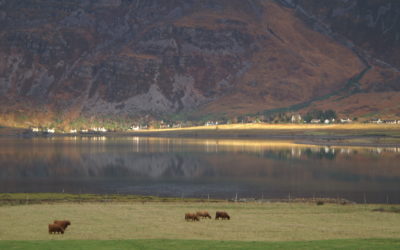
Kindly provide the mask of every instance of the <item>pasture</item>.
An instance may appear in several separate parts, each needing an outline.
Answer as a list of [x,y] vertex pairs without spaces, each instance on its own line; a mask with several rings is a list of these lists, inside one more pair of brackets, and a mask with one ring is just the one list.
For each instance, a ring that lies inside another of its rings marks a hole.
[[[221,202],[217,203],[197,202],[145,202],[109,203],[91,202],[93,203],[68,203],[40,204],[9,206],[0,206],[0,245],[17,243],[17,241],[43,240],[41,241],[68,240],[130,240],[137,239],[153,241],[161,239],[178,240],[184,240],[217,241],[239,241],[257,245],[253,242],[297,242],[354,239],[391,239],[391,243],[399,245],[400,231],[400,214],[393,210],[377,205],[349,205],[327,204],[318,206],[313,203],[237,203]],[[49,235],[47,226],[55,219],[69,219],[71,223],[64,235]],[[184,216],[186,212],[195,212],[199,210],[208,210],[214,219],[202,219],[198,222],[185,221]],[[231,220],[214,220],[215,211],[226,211],[230,214]],[[372,209],[382,208],[377,212]]]

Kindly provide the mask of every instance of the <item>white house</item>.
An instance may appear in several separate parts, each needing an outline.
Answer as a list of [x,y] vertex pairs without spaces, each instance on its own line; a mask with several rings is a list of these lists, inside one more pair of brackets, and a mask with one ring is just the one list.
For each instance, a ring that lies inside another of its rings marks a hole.
[[373,119],[369,122],[377,124],[381,124],[384,122],[379,118],[377,119]]
[[291,118],[291,122],[294,123],[300,123],[302,119],[301,115],[299,114],[295,114],[297,115],[292,115]]
[[211,121],[207,121],[205,124],[205,126],[209,126],[218,125],[218,122]]
[[36,128],[32,128],[32,132],[39,132],[39,128],[35,127]]
[[351,119],[347,118],[345,119],[340,119],[340,122],[343,123],[350,123],[353,121]]
[[137,131],[141,128],[138,126],[131,126],[131,128],[129,129],[136,131]]
[[309,122],[315,124],[321,123],[321,120],[319,119],[313,119]]
[[72,129],[71,128],[70,133],[77,133],[77,130],[76,129]]
[[47,128],[46,132],[49,133],[55,133],[55,129],[53,127],[52,129],[48,128]]

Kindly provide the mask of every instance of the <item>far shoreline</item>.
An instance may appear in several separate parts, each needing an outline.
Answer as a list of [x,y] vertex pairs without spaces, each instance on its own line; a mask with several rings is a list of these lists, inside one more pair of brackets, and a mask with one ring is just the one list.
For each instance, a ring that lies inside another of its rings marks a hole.
[[69,133],[56,133],[52,134],[43,132],[35,133],[28,129],[16,128],[0,128],[0,137],[33,138],[45,138],[78,137],[82,138],[103,137],[107,138],[130,137],[148,137],[173,138],[223,139],[256,140],[284,140],[291,141],[295,144],[322,146],[340,146],[363,147],[400,147],[400,124],[292,124],[251,124],[231,124],[178,128],[152,129],[133,131],[105,132]]

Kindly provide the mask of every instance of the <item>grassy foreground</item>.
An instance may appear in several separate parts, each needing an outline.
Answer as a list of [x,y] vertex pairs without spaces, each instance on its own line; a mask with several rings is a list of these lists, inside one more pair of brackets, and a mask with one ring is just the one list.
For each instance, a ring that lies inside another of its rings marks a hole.
[[49,241],[0,241],[0,249],[11,249],[18,250],[22,249],[41,250],[68,249],[81,250],[92,250],[90,249],[101,250],[140,249],[140,250],[149,249],[169,249],[173,250],[180,249],[190,249],[194,250],[199,249],[269,249],[362,249],[366,250],[371,249],[400,249],[400,239],[365,239],[343,240],[310,241],[298,242],[251,242],[229,241],[183,240],[166,240],[156,239],[154,240],[120,240],[98,241],[91,240]]
[[[222,202],[218,203],[198,202],[159,202],[97,203],[67,203],[0,206],[0,240],[109,240],[154,239],[234,241],[304,241],[350,239],[393,238],[400,239],[400,214],[395,212],[377,212],[372,210],[386,206],[374,205],[347,205],[327,204],[320,206],[310,203],[234,203]],[[208,210],[213,217],[216,210],[226,210],[231,216],[231,221],[203,220],[199,222],[186,222],[183,215],[187,212],[194,212],[200,210]],[[63,235],[49,235],[46,226],[55,219],[69,219],[72,224]]]

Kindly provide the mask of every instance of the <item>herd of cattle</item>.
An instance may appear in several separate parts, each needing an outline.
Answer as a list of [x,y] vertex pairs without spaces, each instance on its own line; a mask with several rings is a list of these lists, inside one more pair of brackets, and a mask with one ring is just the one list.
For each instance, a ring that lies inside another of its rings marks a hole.
[[[72,223],[68,220],[54,220],[53,224],[49,224],[48,226],[48,230],[49,234],[64,234],[64,233],[67,228]],[[199,218],[206,218],[213,219],[207,211],[199,211],[195,213],[186,213],[185,216],[185,220],[188,221],[199,221]],[[230,217],[227,212],[223,211],[217,211],[215,217],[216,220],[220,219],[225,220],[225,219],[230,220]]]
[[[207,211],[199,211],[195,213],[186,213],[185,216],[185,220],[188,221],[199,221],[200,218],[206,218],[213,219]],[[217,211],[215,217],[216,220],[220,219],[224,220],[225,219],[230,220],[230,217],[227,212],[223,211]]]
[[49,234],[60,234],[58,233],[64,234],[65,231],[68,226],[71,225],[70,221],[66,220],[54,220],[53,224],[49,224],[48,227]]

